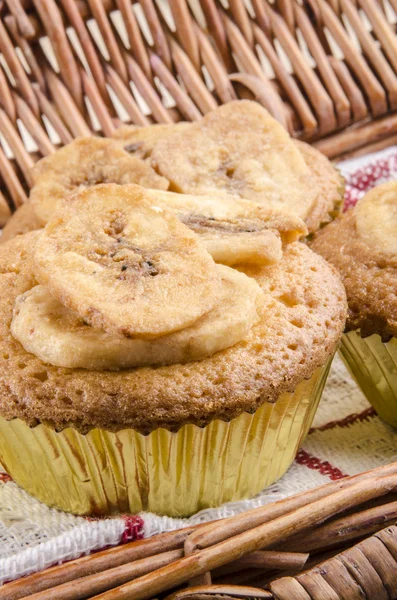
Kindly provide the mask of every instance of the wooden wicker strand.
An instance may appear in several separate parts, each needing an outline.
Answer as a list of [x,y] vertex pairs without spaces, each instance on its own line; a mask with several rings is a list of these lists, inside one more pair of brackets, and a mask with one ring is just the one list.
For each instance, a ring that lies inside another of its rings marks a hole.
[[74,0],[61,0],[62,7],[66,14],[76,33],[82,48],[93,79],[96,83],[106,104],[111,108],[112,106],[106,86],[106,82],[103,67],[96,53],[94,45],[88,32],[84,21],[78,9],[78,6]]
[[20,182],[18,175],[12,166],[10,167],[10,162],[0,146],[0,174],[5,185],[4,186],[10,194],[13,204],[11,208],[15,209],[22,205],[27,199],[25,191]]
[[375,116],[379,116],[383,114],[387,111],[386,97],[385,92],[378,81],[361,54],[354,48],[349,39],[339,20],[328,4],[325,0],[317,0],[325,26],[328,28],[343,51],[346,61],[355,74],[356,77],[361,83],[368,96],[372,112]]
[[328,133],[336,128],[336,121],[332,101],[321,82],[316,76],[313,71],[309,66],[303,55],[299,50],[298,44],[282,19],[276,13],[272,12],[271,22],[274,35],[280,42],[287,54],[302,85],[306,92],[310,91],[311,98],[313,106],[317,113],[319,124],[319,134],[322,135]]
[[[28,131],[37,145],[39,150],[43,156],[47,156],[55,151],[55,147],[47,136],[47,133],[42,124],[35,116],[28,105],[23,99],[16,96],[15,99],[15,103],[17,110],[17,115]],[[25,148],[23,148],[25,160],[28,169],[25,175],[26,179],[30,186],[32,180],[31,173],[31,169],[34,162],[31,155],[26,152]]]
[[4,20],[8,30],[16,46],[18,46],[24,57],[29,67],[34,78],[43,91],[46,89],[45,79],[41,70],[38,58],[36,55],[36,51],[39,55],[37,43],[31,43],[20,34],[17,21],[12,15],[7,15]]
[[[368,117],[369,111],[365,101],[364,95],[354,79],[345,63],[343,61],[339,60],[332,56],[329,56],[329,61],[349,100],[351,107],[353,123],[359,122],[367,117]],[[334,145],[331,151],[333,156],[336,152],[336,148]]]
[[[125,108],[131,121],[138,124],[197,119],[220,103],[239,97],[255,98],[266,107],[295,135],[310,141],[319,141],[318,146],[332,158],[362,153],[364,148],[379,149],[395,141],[393,112],[397,107],[397,38],[393,24],[394,16],[375,0],[344,0],[329,2],[322,0],[278,0],[272,3],[267,0],[254,0],[249,11],[243,0],[232,0],[226,13],[221,0],[202,0],[197,10],[186,0],[169,0],[169,7],[160,0],[79,0],[7,0],[0,4],[0,50],[3,59],[0,67],[1,105],[14,128],[12,158],[5,151],[2,182],[3,195],[14,209],[26,195],[15,182],[21,171],[24,177],[22,188],[31,186],[31,178],[27,171],[28,162],[52,152],[55,145],[41,117],[45,113],[64,144],[79,135],[89,135],[99,123],[100,133],[108,135],[119,123],[117,101]],[[18,117],[38,145],[38,155],[28,160],[20,148],[26,141],[15,122]],[[172,111],[165,107],[161,86],[167,89],[176,105]],[[262,62],[263,52],[275,75],[266,75]],[[124,34],[114,13],[117,8],[124,23]],[[95,18],[98,35],[87,21]],[[340,132],[341,128],[355,124],[354,130]],[[336,51],[331,37],[341,49],[344,57]],[[397,0],[390,3],[397,14]],[[73,27],[74,35],[69,37],[68,27]],[[352,32],[357,38],[359,46],[351,39]],[[290,62],[286,64],[280,46]],[[17,176],[11,172],[15,165],[18,170]],[[2,136],[11,130],[1,128]],[[85,109],[88,101],[92,111]]]
[[84,111],[84,103],[82,91],[82,86],[77,65],[64,28],[60,12],[54,0],[33,0],[37,11],[51,42],[57,61],[62,79],[75,101],[82,111]]
[[396,109],[397,105],[397,80],[396,75],[374,40],[364,25],[358,11],[351,0],[341,0],[341,6],[356,34],[361,45],[363,51],[373,66],[387,93],[389,102],[392,109]]
[[11,0],[6,0],[7,6],[11,13],[14,17],[17,23],[19,31],[20,31],[23,37],[28,39],[34,37],[35,30],[25,12],[21,3],[21,0],[17,0],[9,1]]
[[0,128],[3,135],[13,152],[17,160],[23,174],[28,184],[30,186],[32,182],[31,169],[34,163],[31,157],[27,152],[24,146],[20,136],[15,126],[13,125],[4,111],[0,109]]
[[0,63],[0,85],[2,92],[0,96],[0,106],[2,106],[6,112],[9,118],[14,122],[16,118],[16,111],[11,92],[10,88],[8,87],[7,80],[2,67]]
[[38,107],[37,100],[32,90],[28,77],[17,55],[9,35],[1,18],[0,20],[0,50],[15,80],[18,90],[29,104],[36,115],[38,115]]
[[[396,72],[397,69],[397,40],[394,31],[386,19],[384,14],[381,10],[378,3],[370,0],[359,0],[359,4],[363,9],[370,22],[383,49],[387,57]],[[397,6],[394,2],[394,9],[397,10]]]
[[333,102],[338,122],[338,127],[346,127],[350,121],[350,103],[330,64],[329,58],[326,53],[321,43],[309,18],[300,5],[295,5],[295,11],[297,24],[301,32],[316,63],[327,91]]

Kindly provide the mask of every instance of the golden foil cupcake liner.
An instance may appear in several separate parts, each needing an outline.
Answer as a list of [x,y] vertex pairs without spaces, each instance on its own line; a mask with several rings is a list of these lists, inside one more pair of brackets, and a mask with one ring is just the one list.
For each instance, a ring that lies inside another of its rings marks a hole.
[[294,393],[281,395],[274,404],[266,403],[253,414],[244,413],[229,422],[216,420],[203,428],[188,424],[175,433],[159,428],[145,437],[129,428],[116,433],[96,428],[84,436],[72,428],[57,432],[42,424],[30,429],[21,419],[6,420],[0,417],[0,461],[6,470],[19,485],[44,503],[80,515],[107,515],[117,513],[135,513],[143,510],[171,516],[188,516],[202,509],[252,496],[279,478],[291,464],[303,439],[309,430],[321,396],[331,361],[322,368],[317,369],[310,380],[300,382]]
[[340,351],[345,363],[365,395],[380,417],[397,428],[397,338],[393,337],[389,342],[384,343],[379,335],[375,334],[365,338],[361,338],[358,332],[353,331],[343,335]]

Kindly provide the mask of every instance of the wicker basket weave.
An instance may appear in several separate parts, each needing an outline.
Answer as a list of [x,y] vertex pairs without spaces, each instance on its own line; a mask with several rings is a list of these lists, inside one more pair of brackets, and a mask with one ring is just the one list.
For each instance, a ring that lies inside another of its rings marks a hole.
[[331,158],[376,149],[397,141],[397,114],[391,114],[397,107],[397,39],[395,32],[397,0],[281,0],[168,0],[48,0],[0,0],[0,201],[4,222],[9,212],[26,200],[31,181],[30,169],[35,160],[54,151],[57,145],[69,142],[75,137],[96,131],[109,135],[123,120],[139,124],[196,119],[218,105],[237,97],[256,98],[297,137],[313,142]]

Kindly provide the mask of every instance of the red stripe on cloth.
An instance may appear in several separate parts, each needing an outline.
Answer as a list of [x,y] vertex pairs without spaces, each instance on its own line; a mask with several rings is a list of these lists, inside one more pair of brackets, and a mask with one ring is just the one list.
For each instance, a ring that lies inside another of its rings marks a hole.
[[122,543],[143,539],[144,535],[144,521],[140,516],[136,515],[132,515],[128,516],[124,516],[125,525],[125,529],[122,535],[121,542]]
[[301,449],[298,453],[295,460],[297,464],[305,466],[312,470],[318,471],[323,475],[328,476],[332,480],[338,480],[348,476],[348,475],[343,473],[340,469],[332,465],[327,461],[323,461],[317,457],[311,455],[306,451]]
[[362,422],[376,416],[375,410],[371,406],[360,413],[353,413],[342,419],[329,422],[321,426],[311,428],[309,432],[310,434],[317,431],[323,431],[334,428],[339,427],[343,428],[351,425],[357,422]]
[[6,473],[1,473],[0,471],[0,482],[6,483],[12,481],[12,478]]
[[345,177],[346,182],[345,199],[344,209],[346,210],[354,206],[361,197],[367,192],[374,187],[387,180],[393,179],[393,175],[397,170],[397,153],[393,152],[389,156],[372,161],[364,167],[359,168]]

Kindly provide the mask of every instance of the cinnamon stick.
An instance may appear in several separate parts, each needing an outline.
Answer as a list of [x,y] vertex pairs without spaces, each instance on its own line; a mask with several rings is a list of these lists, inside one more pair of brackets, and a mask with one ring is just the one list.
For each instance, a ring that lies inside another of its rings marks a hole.
[[68,562],[64,564],[51,567],[45,570],[12,582],[0,587],[0,600],[17,600],[80,578],[86,577],[121,565],[181,548],[187,536],[202,525],[198,525],[172,532],[158,535],[147,540],[131,542],[127,544],[102,551],[90,556],[85,556]]
[[178,591],[169,596],[164,600],[191,600],[214,597],[214,600],[221,597],[224,600],[229,600],[230,598],[249,599],[267,599],[272,600],[273,596],[270,592],[251,587],[227,585],[201,586]]
[[292,538],[280,545],[278,549],[287,549],[293,552],[309,552],[328,549],[334,547],[338,547],[347,542],[376,532],[396,522],[397,520],[397,501],[374,507],[333,521],[311,531],[303,535]]
[[263,551],[256,551],[248,555],[221,567],[212,572],[213,579],[219,577],[245,569],[276,570],[288,570],[299,571],[303,569],[309,557],[309,553],[295,552],[289,552],[267,550]]
[[239,534],[277,518],[291,511],[299,508],[313,501],[325,498],[334,491],[347,489],[359,482],[385,475],[397,475],[397,462],[385,466],[315,488],[277,502],[257,508],[242,514],[225,519],[220,522],[212,522],[205,525],[199,530],[191,534],[185,542],[185,554],[192,553],[199,549],[213,545],[235,535]]
[[332,516],[371,499],[387,493],[397,485],[397,474],[383,477],[374,477],[360,481],[345,489],[340,489],[327,497],[319,499],[271,521],[212,546],[177,561],[148,575],[138,578],[131,582],[99,595],[95,596],[95,600],[126,600],[132,598],[136,600],[146,600],[164,591],[176,587],[197,576],[226,564],[256,550],[264,548],[303,530],[321,523]]
[[179,549],[147,557],[140,560],[122,565],[97,573],[62,584],[52,588],[28,596],[30,600],[82,600],[96,594],[100,593],[132,580],[137,577],[148,574],[157,569],[170,564],[183,556],[183,550]]
[[372,144],[397,132],[397,115],[391,113],[390,115],[358,127],[353,127],[314,143],[314,146],[328,157],[332,158],[367,145]]

